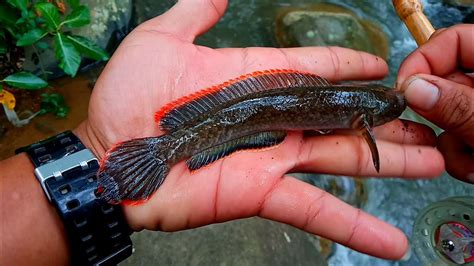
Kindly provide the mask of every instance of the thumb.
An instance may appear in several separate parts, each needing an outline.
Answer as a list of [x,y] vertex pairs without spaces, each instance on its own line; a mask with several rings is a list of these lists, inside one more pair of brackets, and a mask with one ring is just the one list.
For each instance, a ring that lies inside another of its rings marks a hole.
[[464,142],[474,148],[474,88],[435,76],[424,74],[420,74],[411,77],[404,82],[401,88],[404,93],[409,106],[421,115],[445,130],[450,132],[462,138]]
[[141,25],[143,29],[162,32],[170,34],[191,42],[194,41],[195,37],[204,33],[217,23],[224,13],[227,6],[227,0],[179,0],[172,8],[163,14],[146,22]]

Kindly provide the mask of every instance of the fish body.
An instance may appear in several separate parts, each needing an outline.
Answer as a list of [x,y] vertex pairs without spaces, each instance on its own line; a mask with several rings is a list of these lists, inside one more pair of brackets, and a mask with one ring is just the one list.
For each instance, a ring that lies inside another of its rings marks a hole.
[[110,202],[119,202],[123,200],[135,201],[147,199],[163,182],[171,166],[186,159],[189,170],[198,169],[238,150],[273,146],[283,141],[288,130],[319,130],[352,129],[360,131],[369,144],[376,169],[379,167],[378,152],[370,128],[398,118],[406,106],[403,95],[380,85],[332,85],[326,80],[311,74],[287,70],[273,70],[271,71],[253,73],[175,102],[165,107],[156,114],[157,121],[165,132],[164,136],[135,139],[121,143],[109,151],[102,162],[98,175],[100,184],[103,189],[102,197]]

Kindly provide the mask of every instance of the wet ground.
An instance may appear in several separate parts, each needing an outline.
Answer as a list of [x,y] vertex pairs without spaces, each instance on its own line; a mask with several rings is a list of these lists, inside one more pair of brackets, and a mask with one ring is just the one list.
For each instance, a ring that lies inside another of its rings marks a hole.
[[[65,98],[66,103],[70,106],[70,111],[66,119],[58,118],[51,114],[47,114],[37,117],[29,124],[21,128],[17,128],[8,123],[3,113],[3,109],[0,109],[2,113],[0,116],[1,122],[4,128],[3,134],[0,137],[0,159],[4,159],[14,154],[15,149],[35,142],[51,136],[58,133],[75,128],[77,125],[87,117],[88,103],[92,89],[91,88],[89,79],[82,75],[80,75],[74,79],[66,78],[59,79],[51,83],[52,87]],[[26,110],[35,112],[39,109],[30,110],[34,108],[39,108],[38,103],[39,93],[25,93],[17,99],[17,107],[14,109],[19,113],[26,111]],[[34,103],[31,98],[35,99]]]
[[132,257],[120,265],[138,265],[237,265],[241,266],[254,265],[310,265],[314,266],[327,265],[325,258],[330,254],[321,255],[320,250],[328,250],[325,242],[321,242],[313,236],[290,226],[257,218],[251,218],[242,220],[208,226],[196,229],[172,233],[152,232],[143,232],[132,236],[136,250]]

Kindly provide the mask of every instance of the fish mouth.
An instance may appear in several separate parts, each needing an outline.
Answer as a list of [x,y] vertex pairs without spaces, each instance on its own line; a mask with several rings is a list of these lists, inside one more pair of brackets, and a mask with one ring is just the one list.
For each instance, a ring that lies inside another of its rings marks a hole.
[[405,110],[407,106],[407,104],[403,93],[399,91],[395,91],[396,93],[395,95],[397,99],[398,105],[399,105],[401,110]]
[[392,103],[393,104],[392,108],[395,110],[400,110],[400,114],[406,109],[407,105],[404,94],[401,91],[392,89],[393,90],[387,91],[387,94],[394,99]]

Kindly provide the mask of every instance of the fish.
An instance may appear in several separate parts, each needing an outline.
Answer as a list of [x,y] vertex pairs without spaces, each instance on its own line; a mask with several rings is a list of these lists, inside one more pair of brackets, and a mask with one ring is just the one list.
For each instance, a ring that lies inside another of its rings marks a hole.
[[155,119],[164,133],[160,136],[137,138],[118,143],[106,152],[97,174],[101,198],[112,204],[118,204],[122,202],[142,202],[147,200],[163,183],[172,166],[184,159],[190,172],[197,170],[237,151],[249,149],[260,149],[275,146],[284,141],[288,131],[301,130],[331,131],[337,129],[352,129],[360,133],[366,141],[370,149],[375,169],[380,170],[379,156],[372,128],[383,124],[398,118],[407,106],[402,93],[379,84],[333,84],[327,80],[314,74],[286,69],[273,69],[253,72],[183,97],[166,105],[156,112]]

